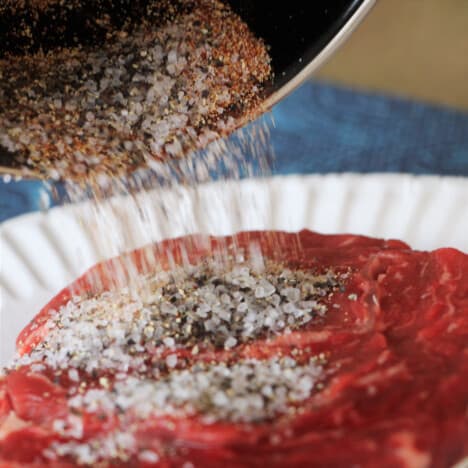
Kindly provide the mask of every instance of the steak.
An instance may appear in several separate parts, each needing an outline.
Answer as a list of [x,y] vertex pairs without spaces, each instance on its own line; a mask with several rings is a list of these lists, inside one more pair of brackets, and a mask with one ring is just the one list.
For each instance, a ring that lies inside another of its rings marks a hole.
[[86,466],[119,467],[325,467],[451,467],[468,455],[468,256],[451,248],[427,252],[412,251],[404,242],[349,235],[322,235],[308,231],[294,232],[251,232],[216,238],[189,236],[152,245],[95,266],[49,302],[20,334],[17,341],[18,354],[0,376],[0,467]]

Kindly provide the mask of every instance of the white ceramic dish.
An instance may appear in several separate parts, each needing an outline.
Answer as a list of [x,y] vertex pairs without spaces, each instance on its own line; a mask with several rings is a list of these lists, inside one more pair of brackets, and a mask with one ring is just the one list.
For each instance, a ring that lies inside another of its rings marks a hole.
[[203,185],[196,189],[180,188],[162,192],[154,191],[137,202],[129,197],[116,199],[99,209],[89,204],[54,208],[46,213],[34,213],[12,219],[0,225],[1,270],[0,275],[1,306],[0,313],[0,366],[13,354],[15,338],[19,331],[50,298],[95,262],[153,241],[194,232],[225,234],[248,229],[279,229],[292,231],[307,228],[326,233],[346,232],[406,240],[415,249],[432,249],[448,245],[468,252],[468,178],[418,177],[406,175],[328,175],[324,176],[289,176],[229,183],[214,183]]

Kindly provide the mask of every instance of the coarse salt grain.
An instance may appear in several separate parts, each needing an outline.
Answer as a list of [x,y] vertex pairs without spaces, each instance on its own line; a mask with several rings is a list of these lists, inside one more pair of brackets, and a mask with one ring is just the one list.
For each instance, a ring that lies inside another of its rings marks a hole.
[[79,380],[79,375],[77,371],[78,370],[71,368],[73,369],[69,369],[68,374],[69,378],[74,382],[78,382]]
[[177,355],[173,354],[172,355],[168,355],[166,358],[166,363],[169,368],[172,368],[176,366],[178,360]]
[[230,337],[225,341],[224,346],[225,348],[229,349],[235,347],[237,343],[237,341],[234,337]]
[[156,463],[158,462],[160,458],[158,454],[152,451],[148,450],[143,450],[145,451],[140,452],[138,456],[138,459],[143,462],[148,463]]

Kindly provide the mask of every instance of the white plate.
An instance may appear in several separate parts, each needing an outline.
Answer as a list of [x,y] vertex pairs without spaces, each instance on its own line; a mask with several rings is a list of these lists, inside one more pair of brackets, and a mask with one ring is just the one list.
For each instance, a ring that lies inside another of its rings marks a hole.
[[13,354],[15,336],[50,298],[95,262],[153,241],[194,232],[225,234],[247,229],[279,229],[292,231],[307,228],[326,233],[353,233],[406,240],[415,249],[432,249],[448,245],[468,252],[468,178],[418,177],[406,175],[328,175],[324,176],[287,176],[227,183],[213,183],[194,188],[179,188],[168,191],[154,191],[137,201],[129,197],[116,199],[99,208],[90,204],[54,208],[46,213],[33,213],[7,221],[0,226],[0,249],[1,255],[0,366]]

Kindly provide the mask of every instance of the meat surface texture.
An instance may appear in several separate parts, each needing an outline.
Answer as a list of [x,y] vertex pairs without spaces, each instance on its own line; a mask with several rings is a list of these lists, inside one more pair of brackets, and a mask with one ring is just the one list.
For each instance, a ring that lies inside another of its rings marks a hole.
[[[18,355],[0,376],[0,468],[97,466],[110,467],[373,467],[452,467],[468,456],[468,256],[451,248],[427,252],[412,251],[405,243],[348,235],[322,235],[308,231],[296,233],[272,232],[249,232],[221,238],[185,237],[156,244],[94,267],[48,303],[18,337]],[[171,273],[160,288],[168,297],[135,298],[118,281],[150,277],[156,269]],[[132,323],[92,319],[101,312],[97,303],[113,297],[117,288],[123,311],[132,315]],[[106,336],[104,345],[90,339],[76,340],[78,332],[90,337]],[[201,297],[210,299],[211,309],[192,304]],[[220,267],[237,272],[230,284]],[[269,304],[262,323],[258,325],[261,304]],[[88,323],[81,318],[72,326],[74,314],[88,314]],[[53,347],[63,339],[63,350]],[[219,258],[231,258],[229,266]],[[246,277],[254,286],[242,284]],[[234,268],[242,261],[244,270]],[[204,282],[211,281],[206,294]],[[246,309],[257,307],[253,315]]]

